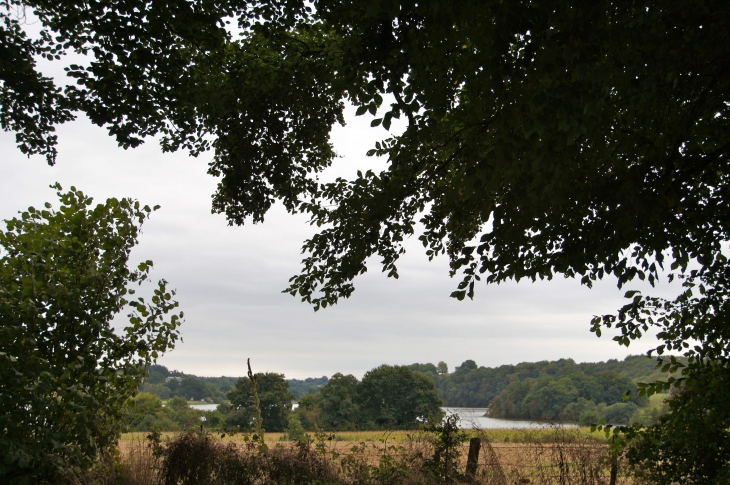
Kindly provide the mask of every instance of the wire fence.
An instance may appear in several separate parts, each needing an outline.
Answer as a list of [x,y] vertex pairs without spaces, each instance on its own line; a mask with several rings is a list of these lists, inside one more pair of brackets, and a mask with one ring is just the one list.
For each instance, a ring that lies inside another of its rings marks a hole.
[[[521,485],[525,484],[548,485],[638,485],[638,481],[623,458],[611,455],[607,444],[593,442],[580,434],[567,431],[556,431],[552,437],[541,442],[508,443],[492,442],[484,432],[479,438],[481,444],[475,471],[469,481],[477,485]],[[407,461],[416,466],[433,456],[433,449],[427,436],[415,435],[407,441],[391,442],[384,440],[374,443],[333,442],[321,445],[324,450],[336,463],[347,457],[363,463],[378,464],[386,457],[401,461]],[[466,442],[460,448],[458,462],[453,465],[464,478],[470,446]]]
[[622,460],[611,456],[607,445],[599,445],[567,443],[532,443],[508,446],[500,444],[493,445],[487,441],[483,441],[477,476],[481,483],[492,485],[523,484],[560,485],[611,485],[612,467],[616,476],[612,482],[616,485],[625,485],[635,483]]
[[[205,443],[211,453],[201,454],[194,448],[180,464],[184,468],[204,455],[215,457],[209,460],[227,464],[239,461],[240,468],[256,476],[283,469],[304,470],[307,477],[315,469],[337,480],[319,480],[323,483],[362,484],[410,484],[529,485],[639,485],[640,481],[632,475],[632,470],[621,457],[612,456],[606,443],[597,442],[575,432],[556,430],[551,437],[541,436],[542,441],[529,441],[514,443],[492,441],[485,432],[458,446],[454,461],[440,478],[429,473],[429,463],[435,456],[434,442],[427,433],[410,433],[407,440],[388,440],[386,435],[377,441],[359,442],[337,441],[334,436],[321,434],[314,440],[307,443],[280,442],[271,444],[264,455],[254,442],[224,442],[214,439]],[[161,461],[151,456],[149,444],[135,440],[119,450],[130,465],[135,460],[144,465],[134,467],[149,475],[152,467],[156,470],[174,455],[165,453]],[[470,454],[474,439],[478,442],[478,455]],[[138,482],[148,484],[161,482],[154,471],[156,478]],[[165,449],[173,442],[181,440],[175,436],[172,441],[162,442]],[[238,478],[233,481],[211,481],[210,483],[239,483]],[[261,479],[249,483],[278,483]],[[192,439],[199,447],[203,441]],[[398,476],[398,470],[405,472]]]

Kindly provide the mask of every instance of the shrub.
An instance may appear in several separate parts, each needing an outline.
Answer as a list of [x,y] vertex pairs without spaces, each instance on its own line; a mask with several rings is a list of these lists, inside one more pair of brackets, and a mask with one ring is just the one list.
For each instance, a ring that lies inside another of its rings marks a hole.
[[306,439],[306,436],[304,428],[301,423],[297,414],[291,413],[288,418],[288,424],[285,435],[287,439],[295,441],[302,441]]
[[[8,231],[0,232],[0,406],[0,480],[4,483],[36,483],[91,466],[99,452],[109,450],[117,442],[123,423],[123,405],[137,390],[148,366],[163,352],[173,347],[182,314],[173,314],[177,305],[163,280],[158,283],[149,304],[139,297],[129,302],[134,287],[148,280],[152,262],[146,261],[133,268],[128,265],[131,250],[136,244],[140,226],[153,210],[130,199],[109,199],[103,204],[92,206],[92,199],[74,188],[65,194],[57,184],[61,210],[29,208],[20,218],[6,221]],[[130,310],[128,326],[116,333],[111,319],[126,309]]]
[[163,465],[161,471],[161,480],[164,485],[205,485],[210,483],[220,455],[221,445],[208,435],[193,433],[184,433],[166,445],[162,454],[163,458]]
[[597,407],[590,407],[581,412],[580,416],[578,421],[581,426],[588,426],[598,424],[601,419],[602,419],[599,411]]
[[175,396],[166,403],[167,407],[175,411],[179,411],[182,409],[189,408],[187,400],[183,397],[179,396]]

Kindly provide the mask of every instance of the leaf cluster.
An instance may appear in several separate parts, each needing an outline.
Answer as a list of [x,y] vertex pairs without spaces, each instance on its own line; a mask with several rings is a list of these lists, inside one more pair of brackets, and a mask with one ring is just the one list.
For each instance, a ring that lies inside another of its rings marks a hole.
[[[692,259],[712,261],[727,233],[727,49],[726,2],[689,0],[675,4],[598,2],[577,6],[571,3],[431,2],[236,1],[118,2],[3,2],[8,73],[4,75],[3,128],[18,133],[20,146],[28,153],[45,153],[53,162],[53,127],[80,110],[112,133],[123,147],[137,146],[147,136],[161,135],[164,150],[186,149],[195,155],[214,148],[210,173],[221,178],[212,206],[232,223],[259,222],[277,199],[291,212],[305,211],[321,231],[304,244],[303,270],[287,288],[319,309],[352,294],[354,277],[366,271],[366,259],[377,254],[387,275],[397,278],[403,240],[417,231],[429,257],[448,253],[452,274],[463,276],[453,297],[472,297],[476,282],[577,276],[585,285],[611,274],[622,285],[636,277],[655,282],[669,249],[673,267],[683,271]],[[370,154],[388,158],[388,168],[380,174],[366,172],[353,180],[319,184],[316,177],[336,156],[328,138],[334,123],[342,123],[344,102],[355,104],[358,114],[373,116],[372,125],[389,129],[393,119],[407,119],[405,132],[380,140]],[[77,81],[63,91],[38,73],[32,56],[59,58],[72,51],[90,56],[89,66],[68,65],[68,74]],[[18,12],[25,8],[40,20],[42,34],[36,42],[26,38]]]

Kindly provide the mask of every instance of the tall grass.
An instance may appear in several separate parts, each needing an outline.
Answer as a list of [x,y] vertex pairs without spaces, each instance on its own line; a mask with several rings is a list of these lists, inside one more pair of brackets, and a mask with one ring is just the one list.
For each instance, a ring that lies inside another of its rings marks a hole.
[[[139,435],[128,435],[120,444],[120,452],[104,457],[93,470],[69,482],[78,485],[213,485],[293,485],[297,484],[378,485],[419,485],[458,484],[466,482],[465,469],[468,443],[457,445],[457,461],[447,470],[434,469],[435,437],[430,433],[397,431],[388,433],[383,432],[320,434],[299,442],[276,441],[278,437],[268,435],[265,444],[244,435],[224,439],[203,433],[168,434],[160,437],[161,443],[150,442]],[[538,484],[543,485],[609,485],[610,461],[607,444],[584,430],[555,428],[536,430],[465,430],[468,437],[479,437],[482,443],[477,472],[471,483],[478,485]],[[628,468],[620,461],[617,485],[637,484]]]
[[129,440],[122,446],[110,453],[103,454],[93,468],[83,473],[72,474],[67,477],[66,482],[73,485],[155,485],[159,483],[162,460],[155,443],[148,440],[138,439]]

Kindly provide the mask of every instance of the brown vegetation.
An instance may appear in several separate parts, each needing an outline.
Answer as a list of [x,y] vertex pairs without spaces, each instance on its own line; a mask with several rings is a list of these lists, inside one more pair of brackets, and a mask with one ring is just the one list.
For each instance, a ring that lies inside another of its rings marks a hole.
[[[237,440],[222,440],[211,435],[192,433],[170,435],[162,441],[144,440],[138,436],[121,442],[118,451],[101,459],[92,471],[68,480],[75,485],[141,485],[214,484],[218,485],[309,484],[374,485],[464,483],[468,443],[459,446],[458,460],[446,479],[433,469],[434,441],[430,435],[418,432],[405,434],[381,433],[380,439],[360,442],[337,441],[334,435],[320,434],[303,442],[267,441],[265,445],[249,436],[239,436]],[[512,433],[512,439],[506,442],[487,431],[474,432],[481,440],[481,450],[473,483],[487,485],[537,484],[544,485],[609,485],[611,462],[607,444],[576,430],[555,429],[550,431]],[[617,484],[627,485],[637,483],[626,466],[619,459]]]

